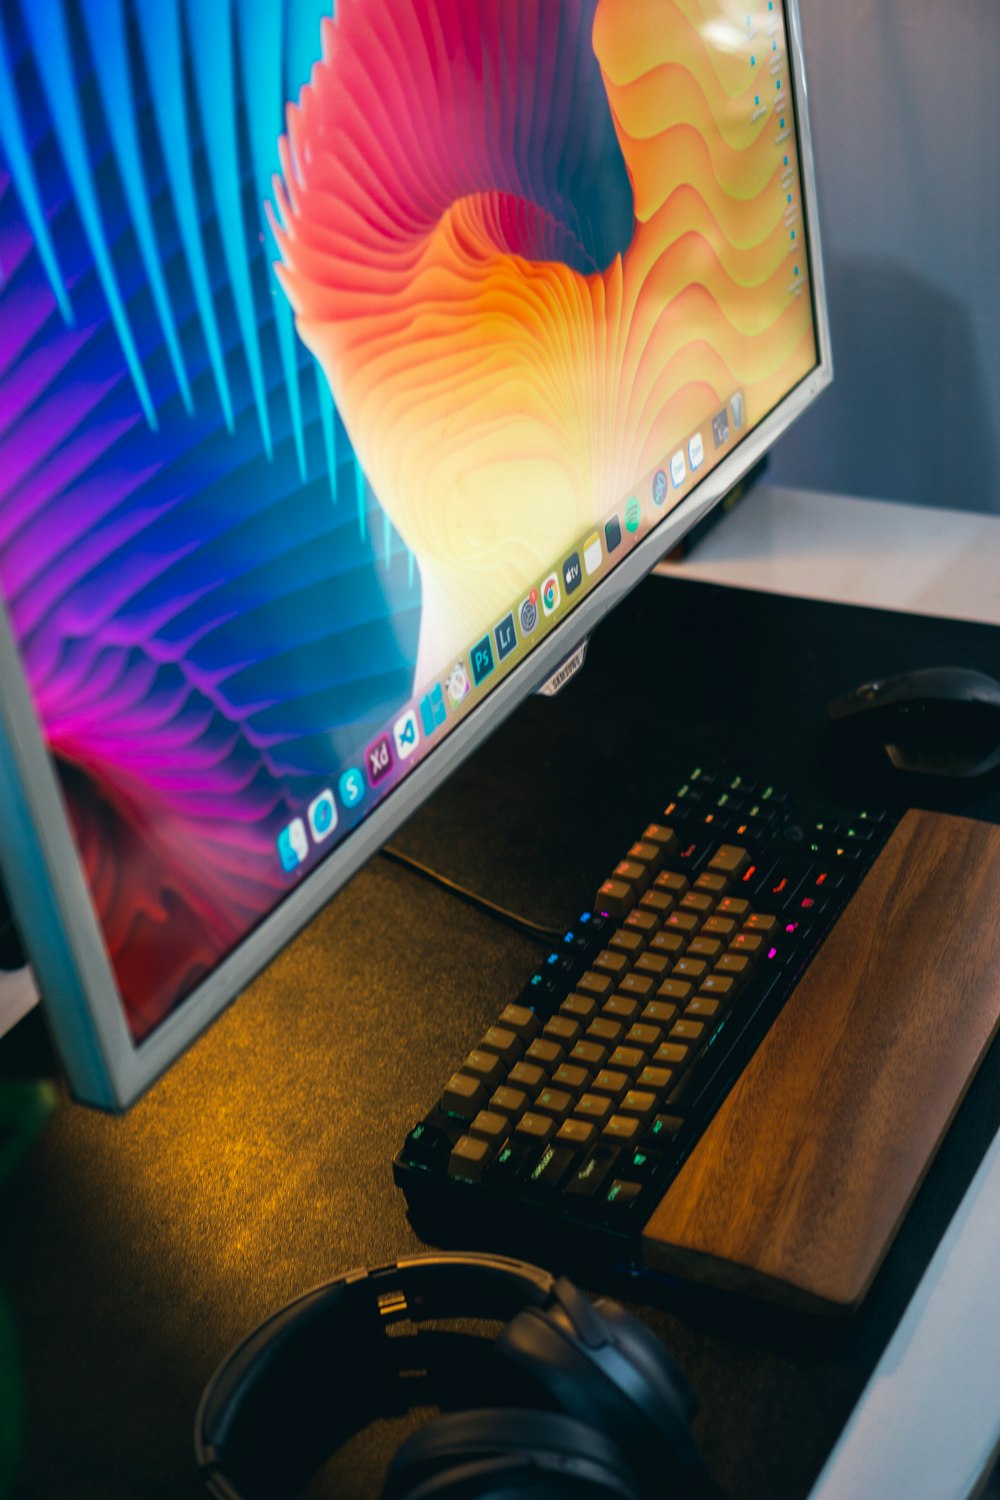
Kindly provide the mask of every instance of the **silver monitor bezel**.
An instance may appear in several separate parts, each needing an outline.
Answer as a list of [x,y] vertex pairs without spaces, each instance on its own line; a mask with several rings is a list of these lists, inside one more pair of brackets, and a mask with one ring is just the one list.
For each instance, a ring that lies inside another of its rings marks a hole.
[[64,799],[29,693],[4,604],[0,601],[0,854],[13,909],[32,963],[71,1090],[79,1101],[112,1110],[126,1108],[171,1064],[412,813],[491,734],[520,701],[544,683],[572,651],[683,536],[731,490],[832,380],[829,321],[820,239],[816,185],[798,0],[786,0],[785,6],[819,364],[581,604],[348,836],[141,1044],[134,1043],[75,844]]

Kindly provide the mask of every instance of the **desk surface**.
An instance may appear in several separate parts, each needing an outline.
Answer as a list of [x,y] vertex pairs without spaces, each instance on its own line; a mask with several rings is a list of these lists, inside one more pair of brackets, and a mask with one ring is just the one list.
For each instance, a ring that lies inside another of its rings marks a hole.
[[[123,1120],[100,1117],[66,1103],[3,1192],[0,1280],[18,1319],[29,1407],[28,1497],[175,1497],[202,1493],[191,1463],[191,1426],[200,1390],[218,1360],[242,1332],[295,1293],[357,1263],[387,1261],[419,1246],[389,1172],[394,1150],[483,1025],[519,990],[538,957],[535,946],[377,858],[367,866],[217,1024]],[[846,766],[829,749],[822,707],[832,694],[872,674],[953,659],[996,670],[996,632],[986,627],[789,601],[685,581],[650,579],[595,635],[586,672],[559,699],[529,701],[399,834],[398,844],[496,899],[557,925],[579,908],[628,833],[655,810],[669,768],[753,744],[755,761],[793,787],[853,802],[878,795],[1000,820],[1000,781],[905,790],[891,773]],[[717,1480],[734,1499],[800,1500],[807,1494],[1000,1123],[1000,1059],[995,1048],[971,1090],[862,1311],[834,1343],[793,1344],[747,1320],[723,1325],[692,1297],[640,1310],[677,1353],[703,1400],[696,1430]],[[374,1495],[391,1432],[376,1428],[342,1457],[328,1491],[346,1500]]]

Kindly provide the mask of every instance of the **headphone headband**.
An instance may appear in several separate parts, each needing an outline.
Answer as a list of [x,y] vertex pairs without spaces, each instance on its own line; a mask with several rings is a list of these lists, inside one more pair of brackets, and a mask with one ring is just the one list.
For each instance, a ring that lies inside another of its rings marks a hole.
[[[399,1363],[411,1341],[387,1337],[390,1325],[406,1320],[417,1323],[442,1319],[473,1318],[506,1323],[525,1307],[544,1308],[559,1300],[558,1283],[550,1274],[525,1262],[495,1255],[444,1253],[410,1257],[373,1269],[358,1268],[308,1291],[264,1320],[232,1350],[213,1375],[201,1398],[195,1422],[195,1455],[207,1482],[220,1500],[245,1500],[280,1446],[283,1470],[306,1476],[318,1455],[309,1434],[325,1429],[325,1446],[329,1446],[330,1413],[340,1415],[331,1424],[346,1436],[400,1398]],[[443,1371],[455,1336],[423,1334],[422,1357],[436,1352]],[[340,1350],[350,1346],[355,1378],[331,1388],[330,1375]],[[246,1474],[233,1477],[232,1452],[251,1455]],[[281,1444],[267,1445],[264,1434],[275,1429],[283,1434]],[[475,1382],[474,1370],[462,1379],[466,1387]],[[483,1344],[483,1358],[492,1357],[492,1344]]]
[[[686,1495],[701,1463],[687,1429],[694,1403],[681,1373],[652,1335],[614,1303],[593,1304],[570,1283],[520,1260],[485,1254],[442,1253],[408,1257],[371,1270],[359,1268],[309,1291],[267,1318],[235,1347],[212,1376],[200,1402],[195,1425],[195,1457],[216,1500],[270,1500],[297,1493],[331,1453],[373,1420],[428,1405],[467,1413],[465,1418],[439,1418],[412,1436],[393,1462],[385,1493],[429,1500],[495,1500],[526,1488],[525,1500],[551,1479],[579,1500],[630,1500],[659,1493],[664,1476]],[[458,1320],[494,1321],[505,1326],[498,1339],[421,1325]],[[417,1330],[400,1338],[393,1327],[405,1319]],[[537,1450],[525,1449],[521,1434],[538,1433]],[[478,1490],[474,1471],[480,1472],[487,1487]]]

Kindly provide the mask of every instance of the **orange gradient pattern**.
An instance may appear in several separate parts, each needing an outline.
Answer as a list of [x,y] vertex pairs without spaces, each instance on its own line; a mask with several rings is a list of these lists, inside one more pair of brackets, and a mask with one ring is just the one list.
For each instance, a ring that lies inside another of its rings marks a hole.
[[[774,107],[753,120],[755,93],[776,89],[771,74],[749,68],[743,7],[724,0],[545,0],[341,0],[336,18],[323,24],[323,56],[297,106],[290,107],[275,225],[282,258],[279,272],[303,338],[325,370],[352,442],[383,506],[419,560],[424,598],[419,674],[435,672],[516,598],[737,389],[744,390],[749,425],[759,420],[816,365],[810,297],[793,294],[782,158]],[[564,43],[568,23],[588,16],[589,43],[633,194],[632,240],[604,266],[582,271],[573,223],[537,186],[518,122],[558,113],[562,101],[545,93],[546,59]],[[534,73],[504,74],[512,53],[536,58]]]

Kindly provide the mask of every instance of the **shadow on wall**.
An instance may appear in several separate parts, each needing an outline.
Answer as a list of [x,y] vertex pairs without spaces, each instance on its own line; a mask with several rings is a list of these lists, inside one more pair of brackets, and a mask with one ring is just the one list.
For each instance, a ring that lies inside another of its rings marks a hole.
[[827,262],[835,377],[834,385],[775,448],[770,481],[775,483],[966,510],[1000,513],[1000,463],[997,434],[984,386],[985,376],[967,308],[916,273],[887,261],[843,256]]

